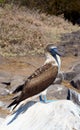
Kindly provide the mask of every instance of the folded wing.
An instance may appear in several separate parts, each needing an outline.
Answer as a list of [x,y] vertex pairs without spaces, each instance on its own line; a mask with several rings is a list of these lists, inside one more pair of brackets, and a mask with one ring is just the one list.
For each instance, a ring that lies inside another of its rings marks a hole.
[[20,86],[17,88],[16,89],[13,93],[15,93],[21,91],[21,94],[7,107],[9,107],[16,104],[16,106],[22,101],[28,98],[37,94],[38,94],[43,91],[52,84],[56,77],[58,72],[58,68],[57,66],[53,66],[53,64],[51,63],[47,63],[49,64],[46,64],[36,70],[33,74],[29,76],[25,82],[26,83],[22,86]]

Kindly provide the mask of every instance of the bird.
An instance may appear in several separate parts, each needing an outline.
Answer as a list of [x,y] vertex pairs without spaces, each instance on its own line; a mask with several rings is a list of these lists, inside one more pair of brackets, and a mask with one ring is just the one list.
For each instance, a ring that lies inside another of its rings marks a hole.
[[43,65],[37,69],[29,76],[28,77],[25,82],[24,85],[18,86],[13,92],[13,94],[17,93],[21,91],[21,94],[18,96],[13,98],[13,102],[8,106],[8,108],[14,105],[15,105],[13,109],[16,107],[17,107],[18,104],[24,100],[29,98],[38,94],[40,94],[39,97],[40,101],[44,102],[45,103],[51,102],[49,100],[48,101],[46,96],[48,87],[53,83],[57,76],[60,70],[61,62],[60,54],[57,47],[55,46],[53,45],[55,44],[48,44],[45,49],[45,61]]

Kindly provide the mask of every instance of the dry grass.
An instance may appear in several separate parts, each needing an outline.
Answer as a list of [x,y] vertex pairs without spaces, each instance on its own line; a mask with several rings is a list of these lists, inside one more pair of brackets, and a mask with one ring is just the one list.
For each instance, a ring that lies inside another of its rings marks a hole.
[[59,44],[61,41],[60,36],[65,33],[68,33],[73,32],[79,30],[79,27],[77,26],[78,25],[74,26],[66,21],[64,21],[64,19],[60,17],[52,16],[47,16],[43,13],[41,14],[36,11],[37,12],[28,10],[30,9],[26,9],[23,7],[19,8],[15,6],[11,5],[5,5],[5,7],[3,8],[0,7],[0,53],[3,55],[7,55],[11,56],[16,55],[20,55],[33,54],[37,53],[39,54],[43,54],[44,47],[49,43]]

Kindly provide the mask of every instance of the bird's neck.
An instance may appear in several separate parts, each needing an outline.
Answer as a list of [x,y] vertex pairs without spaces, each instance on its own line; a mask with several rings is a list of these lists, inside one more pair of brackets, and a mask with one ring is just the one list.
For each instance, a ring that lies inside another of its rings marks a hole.
[[61,60],[59,56],[57,54],[56,57],[54,59],[56,60],[58,67],[58,71],[60,71],[61,64]]
[[47,63],[51,63],[50,62],[54,65],[59,67],[58,68],[60,71],[61,62],[60,58],[57,54],[55,58],[49,53],[46,53],[46,59],[45,64]]

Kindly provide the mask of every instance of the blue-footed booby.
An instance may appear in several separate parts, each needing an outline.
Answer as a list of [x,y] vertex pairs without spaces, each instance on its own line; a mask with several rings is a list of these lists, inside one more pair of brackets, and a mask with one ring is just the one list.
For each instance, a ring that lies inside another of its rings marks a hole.
[[46,90],[53,82],[56,78],[59,70],[60,70],[61,61],[60,59],[60,55],[58,51],[57,47],[52,44],[48,45],[47,46],[45,49],[45,57],[46,59],[44,65],[43,65],[39,68],[36,70],[35,71],[35,72],[30,75],[25,82],[26,83],[22,86],[17,87],[16,90],[15,89],[13,93],[17,93],[17,92],[21,91],[21,94],[18,96],[12,99],[14,99],[14,101],[7,107],[12,107],[10,106],[15,105],[15,107],[22,101],[35,95],[40,94],[39,99],[40,97],[40,101],[42,101],[46,103],[49,102],[46,97],[46,92],[47,92]]

